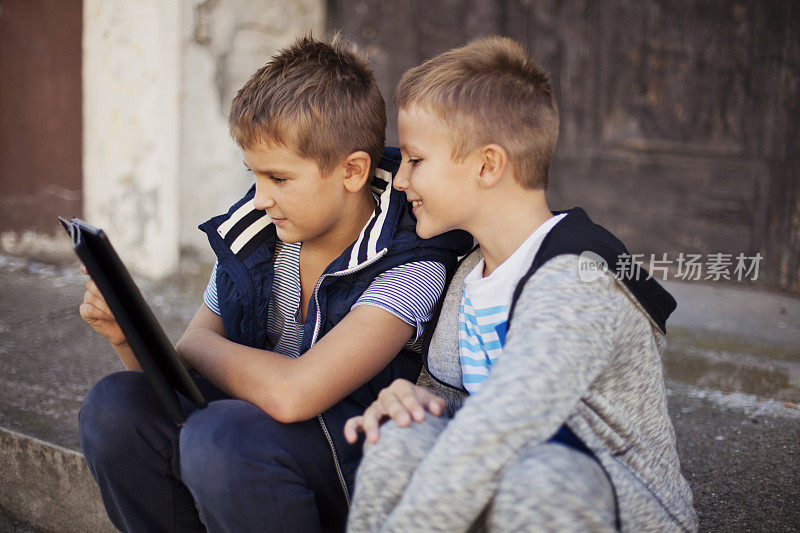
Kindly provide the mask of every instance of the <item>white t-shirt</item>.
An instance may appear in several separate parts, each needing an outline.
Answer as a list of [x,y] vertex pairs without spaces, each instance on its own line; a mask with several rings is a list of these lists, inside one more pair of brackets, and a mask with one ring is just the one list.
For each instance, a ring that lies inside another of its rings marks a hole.
[[529,268],[545,237],[549,232],[567,213],[563,213],[547,220],[541,225],[500,265],[488,277],[483,277],[484,261],[480,261],[465,279],[459,315],[459,351],[463,382],[466,389],[470,394],[477,392],[501,353],[503,348],[509,311],[515,287]]
[[[405,347],[419,352],[424,323],[430,319],[433,308],[444,287],[447,272],[441,263],[430,261],[418,261],[404,264],[386,271],[377,276],[352,306],[370,305],[382,308],[416,328],[416,333]],[[284,243],[279,240],[276,244],[274,264],[274,277],[266,324],[268,341],[275,352],[292,357],[298,357],[304,331],[304,325],[301,319],[300,305],[301,291],[299,271],[299,258],[301,243]],[[220,315],[217,293],[215,266],[204,295],[204,303],[214,314]]]

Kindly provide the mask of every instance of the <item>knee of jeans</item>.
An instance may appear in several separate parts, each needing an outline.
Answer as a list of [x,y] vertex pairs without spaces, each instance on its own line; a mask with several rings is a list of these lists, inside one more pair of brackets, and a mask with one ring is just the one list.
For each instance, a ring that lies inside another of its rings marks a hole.
[[221,400],[210,403],[206,408],[197,410],[190,415],[180,433],[180,460],[181,478],[196,496],[207,488],[214,487],[216,491],[225,490],[225,486],[234,486],[241,481],[248,463],[241,460],[249,443],[245,442],[244,430],[258,419],[268,416],[252,404],[238,400]]
[[160,408],[153,390],[142,372],[119,372],[104,377],[91,389],[84,400],[78,417],[81,445],[86,455],[93,455],[99,453],[125,453],[126,445],[135,440],[138,425],[149,422],[151,410]]

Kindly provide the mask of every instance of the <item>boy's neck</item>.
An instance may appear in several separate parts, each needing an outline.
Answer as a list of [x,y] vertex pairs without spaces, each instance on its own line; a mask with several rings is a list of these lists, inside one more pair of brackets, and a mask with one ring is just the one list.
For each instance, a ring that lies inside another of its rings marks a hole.
[[511,195],[504,195],[485,202],[470,231],[480,246],[484,259],[484,277],[488,276],[499,266],[511,256],[536,229],[553,216],[546,203],[544,191],[523,190]]
[[343,215],[337,225],[324,235],[310,241],[303,241],[301,249],[301,254],[304,258],[327,265],[335,259],[357,239],[362,229],[374,212],[375,204],[371,190],[367,193],[358,195],[349,206],[343,206],[341,211]]

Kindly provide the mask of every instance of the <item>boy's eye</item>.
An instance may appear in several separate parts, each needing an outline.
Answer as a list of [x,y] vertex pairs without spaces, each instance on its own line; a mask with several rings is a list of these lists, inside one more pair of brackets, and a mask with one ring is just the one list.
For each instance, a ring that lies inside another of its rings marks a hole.
[[277,176],[270,175],[269,178],[270,179],[275,183],[278,184],[280,184],[286,181],[285,179],[276,177]]
[[415,166],[419,163],[421,162],[421,158],[410,158],[406,161],[413,166]]

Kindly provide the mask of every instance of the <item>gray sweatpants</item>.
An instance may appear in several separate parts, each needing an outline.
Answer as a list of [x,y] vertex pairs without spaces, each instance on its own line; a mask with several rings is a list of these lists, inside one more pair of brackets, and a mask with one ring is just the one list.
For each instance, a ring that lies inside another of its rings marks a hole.
[[[504,469],[495,497],[471,530],[509,531],[613,531],[615,527],[615,499],[613,489],[604,471],[594,459],[574,449],[558,443],[543,443],[526,447],[515,460]],[[348,522],[348,531],[356,533],[380,531],[387,518],[398,503],[415,470],[447,425],[449,419],[427,415],[425,421],[403,428],[390,421],[382,426],[379,443],[365,445],[364,457],[357,473],[355,491]],[[419,509],[413,523],[404,524],[405,531],[453,531],[447,523],[429,523],[425,518],[425,509]]]

